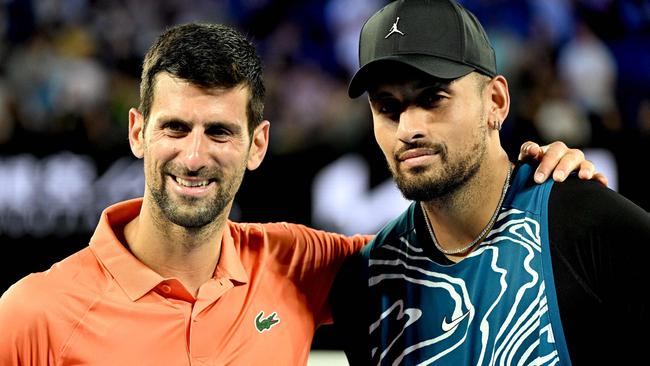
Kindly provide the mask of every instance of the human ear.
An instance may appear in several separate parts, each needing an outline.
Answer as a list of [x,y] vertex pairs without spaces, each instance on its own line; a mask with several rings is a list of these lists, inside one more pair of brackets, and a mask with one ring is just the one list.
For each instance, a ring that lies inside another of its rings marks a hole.
[[132,153],[139,159],[143,158],[144,154],[144,128],[144,118],[142,114],[135,108],[131,108],[129,111],[129,132],[128,134],[130,146]]
[[507,81],[502,75],[497,75],[487,84],[487,94],[489,106],[488,113],[488,122],[493,130],[500,130],[501,124],[505,121],[508,114],[509,113],[510,99]]
[[252,139],[250,147],[248,160],[247,163],[247,167],[249,170],[253,170],[257,169],[263,160],[265,155],[268,148],[270,123],[268,120],[264,120],[256,127],[252,135]]

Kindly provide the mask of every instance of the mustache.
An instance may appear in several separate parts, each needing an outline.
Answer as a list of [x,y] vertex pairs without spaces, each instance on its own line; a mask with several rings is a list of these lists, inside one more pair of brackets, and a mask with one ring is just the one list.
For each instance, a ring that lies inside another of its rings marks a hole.
[[174,164],[166,164],[162,170],[164,174],[172,175],[178,177],[192,177],[202,179],[222,180],[223,174],[221,170],[215,168],[203,167],[196,170],[192,170],[180,165]]
[[443,157],[446,155],[447,149],[445,145],[441,143],[436,143],[421,141],[422,142],[418,142],[408,143],[404,143],[402,147],[399,148],[394,154],[395,158],[397,159],[404,154],[411,150],[420,149],[433,151],[435,153],[440,153]]

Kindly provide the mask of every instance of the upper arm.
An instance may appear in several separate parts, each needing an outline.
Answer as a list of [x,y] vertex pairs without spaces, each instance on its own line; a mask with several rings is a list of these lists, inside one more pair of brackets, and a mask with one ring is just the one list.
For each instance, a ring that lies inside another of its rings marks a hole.
[[38,293],[37,276],[33,274],[23,279],[12,286],[0,297],[0,322],[2,330],[0,334],[0,365],[45,365],[53,363],[49,358],[53,355],[49,352],[48,329],[44,314],[45,306]]
[[638,206],[621,195],[593,181],[580,181],[572,175],[566,182],[554,185],[549,202],[549,234],[553,245],[558,246],[567,257],[576,264],[576,270],[581,271],[592,284],[605,296],[607,290],[618,292],[623,281],[628,281],[638,275],[650,253],[650,215]]
[[327,303],[327,297],[335,276],[345,258],[359,251],[373,236],[363,235],[350,236],[313,229],[302,225],[282,223],[266,226],[266,234],[269,239],[269,244],[272,255],[276,257],[279,264],[278,270],[285,272],[305,295],[316,318],[316,323],[329,322],[331,317]]
[[[549,233],[555,286],[563,328],[572,361],[576,364],[608,363],[611,356],[619,363],[625,363],[621,358],[638,359],[643,349],[639,337],[631,336],[639,329],[644,329],[650,325],[648,314],[650,310],[643,287],[647,284],[648,274],[646,261],[650,253],[650,218],[647,212],[623,197],[594,181],[581,181],[572,176],[565,183],[554,183],[549,203]],[[614,355],[610,350],[627,349]]]
[[344,258],[358,251],[373,238],[369,235],[359,235],[349,236],[315,229],[298,224],[277,223],[265,225],[264,229],[270,251],[283,263],[289,263],[294,270],[307,271],[319,271],[332,266],[338,267]]

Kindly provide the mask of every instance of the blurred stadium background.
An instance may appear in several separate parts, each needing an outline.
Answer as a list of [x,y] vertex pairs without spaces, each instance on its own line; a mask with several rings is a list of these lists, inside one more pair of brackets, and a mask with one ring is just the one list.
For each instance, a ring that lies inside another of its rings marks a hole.
[[[142,164],[130,155],[127,138],[128,108],[138,105],[138,85],[142,57],[157,34],[168,25],[192,21],[229,23],[252,37],[263,59],[268,92],[265,115],[271,122],[271,148],[261,169],[248,173],[231,218],[241,221],[290,221],[347,233],[372,233],[407,204],[393,187],[371,132],[371,120],[365,99],[351,100],[346,95],[347,82],[357,65],[357,38],[363,21],[388,1],[376,0],[118,0],[3,0],[0,6],[0,231],[0,293],[27,273],[47,269],[52,263],[85,246],[102,209],[113,202],[141,195],[143,189]],[[640,172],[647,168],[650,139],[650,0],[468,0],[460,1],[482,20],[496,49],[500,72],[509,79],[512,99],[511,111],[501,136],[512,159],[516,159],[519,144],[528,139],[543,143],[559,139],[574,147],[582,148],[609,178],[611,187],[649,211],[650,197]],[[314,342],[315,351],[339,348],[326,326],[318,332]]]

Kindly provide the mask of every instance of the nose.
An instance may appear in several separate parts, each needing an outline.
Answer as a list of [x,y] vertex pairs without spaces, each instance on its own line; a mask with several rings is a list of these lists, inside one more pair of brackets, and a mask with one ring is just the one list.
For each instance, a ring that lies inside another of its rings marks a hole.
[[181,157],[182,161],[188,170],[193,171],[197,171],[206,166],[209,159],[208,144],[207,138],[201,131],[193,131],[184,138],[183,150],[181,153]]
[[425,136],[425,128],[426,116],[422,114],[426,112],[422,110],[423,109],[416,106],[409,106],[403,111],[399,115],[397,134],[398,139],[406,143],[410,143]]

